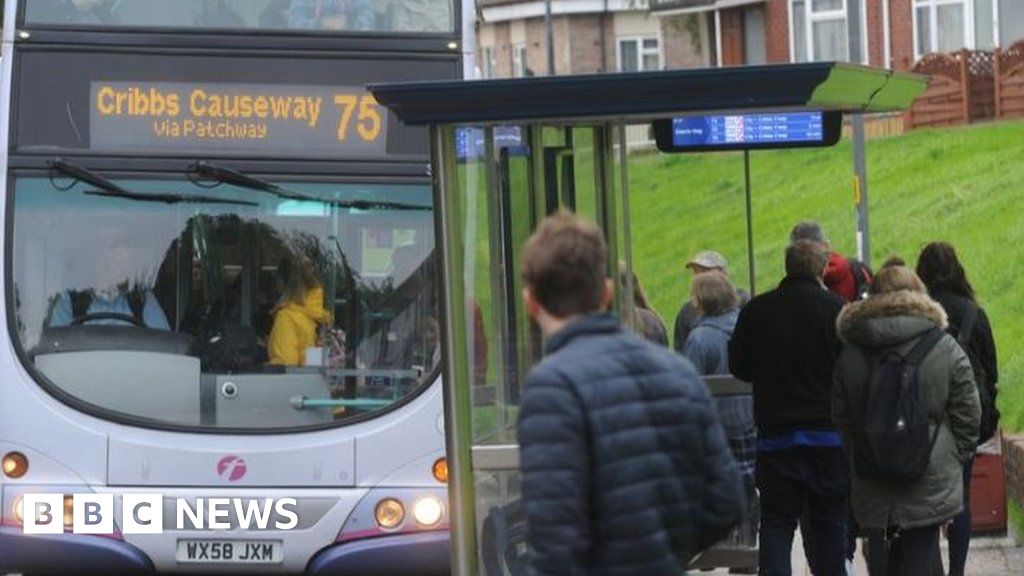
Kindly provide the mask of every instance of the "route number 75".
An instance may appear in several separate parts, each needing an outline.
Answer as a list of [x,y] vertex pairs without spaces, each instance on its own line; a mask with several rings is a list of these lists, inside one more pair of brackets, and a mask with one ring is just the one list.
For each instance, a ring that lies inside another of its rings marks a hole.
[[356,115],[355,129],[358,137],[365,142],[373,142],[380,136],[382,123],[381,112],[378,104],[372,95],[336,94],[333,102],[340,108],[341,116],[338,127],[337,136],[338,141],[346,141],[350,133],[353,115]]

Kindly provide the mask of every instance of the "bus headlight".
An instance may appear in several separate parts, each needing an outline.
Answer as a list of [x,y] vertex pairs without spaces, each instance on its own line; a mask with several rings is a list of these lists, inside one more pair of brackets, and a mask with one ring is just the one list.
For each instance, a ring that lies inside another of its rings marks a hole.
[[8,477],[14,479],[20,478],[27,473],[29,463],[26,456],[19,452],[11,452],[4,455],[2,462],[3,473]]
[[375,519],[379,527],[388,530],[394,529],[401,525],[404,519],[405,513],[404,506],[397,500],[393,498],[386,498],[378,502],[375,508]]
[[23,516],[23,495],[18,495],[13,502],[12,508],[12,512],[15,519],[19,524],[23,524],[24,521]]
[[413,516],[415,520],[420,526],[429,528],[438,524],[442,518],[444,510],[443,506],[439,500],[432,496],[426,496],[418,500],[415,504],[413,510]]

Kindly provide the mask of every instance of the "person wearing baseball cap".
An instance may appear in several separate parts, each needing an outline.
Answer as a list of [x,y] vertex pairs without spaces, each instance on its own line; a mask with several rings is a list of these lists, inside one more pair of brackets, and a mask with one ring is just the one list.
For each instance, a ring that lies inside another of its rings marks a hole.
[[[699,319],[698,312],[689,294],[680,309],[675,321],[673,346],[676,351],[682,354],[687,338],[692,330],[697,326]],[[715,271],[720,272],[728,278],[728,263],[725,257],[718,252],[709,250],[699,252],[685,264],[685,268],[689,269],[694,276],[704,273]],[[746,291],[736,288],[740,301],[740,307],[750,300],[750,295]]]
[[727,271],[728,264],[726,259],[718,252],[708,250],[700,252],[685,264],[687,268],[697,271],[698,267],[701,271],[718,270],[724,273]]

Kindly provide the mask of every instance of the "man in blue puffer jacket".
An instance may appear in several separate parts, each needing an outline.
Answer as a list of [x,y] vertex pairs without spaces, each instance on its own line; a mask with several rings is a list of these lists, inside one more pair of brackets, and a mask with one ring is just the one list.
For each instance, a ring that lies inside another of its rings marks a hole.
[[546,337],[545,358],[530,371],[521,403],[517,434],[521,448],[522,486],[531,573],[540,576],[611,575],[683,575],[691,558],[726,535],[739,520],[744,510],[743,488],[737,466],[729,450],[710,395],[690,363],[681,356],[622,329],[617,318],[604,313],[612,299],[613,288],[608,276],[605,240],[597,227],[577,216],[559,213],[542,222],[523,250],[524,306]]

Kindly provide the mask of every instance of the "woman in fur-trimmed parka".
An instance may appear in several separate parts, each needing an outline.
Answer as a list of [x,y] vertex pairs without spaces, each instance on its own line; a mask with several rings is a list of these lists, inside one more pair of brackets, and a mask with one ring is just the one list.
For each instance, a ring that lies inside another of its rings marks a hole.
[[[930,574],[923,567],[932,561],[938,546],[939,527],[960,512],[963,504],[962,464],[974,451],[979,429],[980,404],[971,366],[967,356],[951,336],[944,333],[921,363],[918,375],[933,420],[939,428],[928,466],[922,478],[909,483],[891,484],[861,479],[852,467],[852,502],[857,521],[863,528],[887,530],[895,539],[890,550],[890,574]],[[871,287],[871,295],[868,299],[847,305],[838,317],[837,330],[845,345],[836,366],[832,408],[834,420],[847,448],[851,447],[851,416],[847,399],[861,397],[870,380],[870,353],[890,350],[906,355],[923,336],[935,328],[945,330],[948,319],[942,307],[929,297],[922,282],[912,270],[900,265],[881,270]]]

